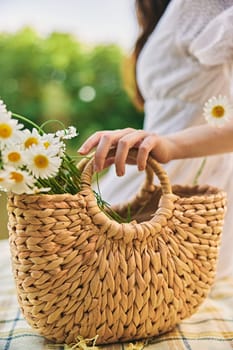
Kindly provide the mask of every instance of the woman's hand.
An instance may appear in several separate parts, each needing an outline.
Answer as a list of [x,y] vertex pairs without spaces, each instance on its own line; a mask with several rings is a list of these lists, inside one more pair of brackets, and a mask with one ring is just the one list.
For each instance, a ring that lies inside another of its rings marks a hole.
[[[94,161],[95,167],[95,171],[98,172],[115,162],[116,172],[118,176],[123,176],[125,172],[125,165],[130,148],[137,148],[138,150],[136,162],[139,170],[141,171],[145,169],[149,154],[159,162],[166,163],[172,159],[172,150],[174,146],[173,142],[167,137],[163,137],[159,136],[154,133],[150,133],[143,130],[138,130],[129,128],[111,131],[98,131],[87,139],[78,151],[80,154],[85,155],[95,148],[96,148]],[[113,147],[117,148],[114,158],[108,158],[108,152]]]

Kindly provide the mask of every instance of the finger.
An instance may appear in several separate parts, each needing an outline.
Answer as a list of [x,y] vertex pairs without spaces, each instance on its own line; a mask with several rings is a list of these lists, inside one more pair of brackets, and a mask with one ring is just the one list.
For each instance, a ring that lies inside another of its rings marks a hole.
[[79,153],[85,155],[89,153],[92,149],[98,145],[100,139],[103,134],[103,131],[100,131],[95,133],[86,140],[78,150]]
[[150,135],[145,138],[141,143],[139,146],[138,150],[137,161],[138,168],[140,171],[145,170],[147,163],[148,157],[151,151],[154,147],[156,147],[157,140],[157,136],[154,134],[155,135]]
[[94,159],[94,168],[96,172],[103,170],[107,155],[110,149],[115,142],[115,139],[113,135],[109,134],[104,134],[101,138],[96,149]]
[[109,131],[105,133],[103,133],[99,141],[95,154],[95,171],[99,171],[103,170],[106,159],[108,154],[111,147],[117,144],[118,140],[122,138],[124,136],[131,133],[133,129],[126,129],[112,131]]
[[117,149],[115,157],[115,160],[116,172],[118,176],[123,176],[125,172],[125,166],[127,157],[130,149],[142,141],[145,136],[145,132],[143,130],[139,130],[137,131],[131,132],[131,133],[121,138],[118,142]]

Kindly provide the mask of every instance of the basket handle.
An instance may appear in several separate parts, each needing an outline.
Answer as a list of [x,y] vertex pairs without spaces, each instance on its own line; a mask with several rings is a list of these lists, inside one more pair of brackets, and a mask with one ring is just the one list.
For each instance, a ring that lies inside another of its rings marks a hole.
[[[171,194],[172,192],[171,185],[167,174],[160,164],[150,156],[148,156],[146,171],[147,175],[146,180],[143,186],[142,190],[148,191],[153,183],[153,176],[155,173],[160,182],[163,195],[164,194]],[[85,165],[82,172],[81,177],[81,189],[83,190],[88,188],[89,189],[91,185],[92,179],[94,172],[93,162],[95,161],[93,155],[92,158],[84,163]],[[137,156],[137,149],[133,148],[129,152],[127,159],[127,161],[132,160],[130,161],[135,161]],[[108,152],[108,157],[114,156],[116,149],[114,148]]]

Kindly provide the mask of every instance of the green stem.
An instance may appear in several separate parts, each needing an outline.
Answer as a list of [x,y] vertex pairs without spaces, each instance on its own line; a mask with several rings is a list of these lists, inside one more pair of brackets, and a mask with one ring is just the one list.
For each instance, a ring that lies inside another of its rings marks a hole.
[[60,121],[55,119],[51,119],[53,120],[49,120],[45,121],[42,125],[41,123],[40,127],[43,131],[44,129],[44,127],[48,124],[55,123],[55,122],[61,126],[62,126],[62,129],[66,129],[65,128],[64,124]]
[[198,183],[199,178],[202,173],[207,160],[207,158],[203,158],[203,159],[199,168],[195,176],[193,181],[193,185],[197,185]]
[[127,222],[126,223],[131,221],[130,209],[130,205],[128,208],[127,217],[126,219],[122,217],[115,211],[111,208],[111,205],[102,199],[101,194],[99,183],[99,177],[97,172],[96,174],[96,181],[98,194],[95,190],[94,192],[97,202],[97,203],[99,207],[109,218],[113,219],[119,223]]
[[40,131],[40,133],[44,134],[44,132],[42,128],[35,123],[29,119],[21,115],[14,113],[12,113],[12,117],[13,116],[28,123],[33,126],[39,131]]

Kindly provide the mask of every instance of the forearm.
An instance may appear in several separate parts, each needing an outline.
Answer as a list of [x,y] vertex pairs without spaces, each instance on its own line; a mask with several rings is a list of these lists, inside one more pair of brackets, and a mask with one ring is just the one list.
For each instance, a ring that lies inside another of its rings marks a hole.
[[186,129],[180,132],[169,135],[168,139],[171,143],[171,158],[174,159],[201,157],[211,155],[224,153],[233,152],[233,120],[227,122],[226,125],[220,128],[209,126],[211,125],[203,125]]

